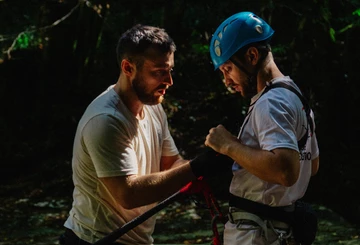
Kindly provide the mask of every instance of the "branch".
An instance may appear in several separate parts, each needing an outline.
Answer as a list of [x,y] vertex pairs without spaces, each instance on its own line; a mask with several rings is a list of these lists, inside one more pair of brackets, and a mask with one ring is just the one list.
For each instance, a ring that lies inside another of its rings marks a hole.
[[[58,25],[72,15],[79,6],[84,2],[88,7],[92,7],[96,12],[96,10],[90,2],[86,0],[79,0],[76,6],[71,9],[70,12],[65,15],[61,18],[57,20],[51,24],[47,26],[41,27],[38,28],[30,31],[23,31],[19,33],[13,41],[11,46],[5,51],[2,52],[5,53],[6,53],[8,57],[8,59],[11,59],[11,53],[20,37],[26,33],[32,33],[48,29]],[[0,35],[0,43],[11,38],[6,38],[2,35]]]

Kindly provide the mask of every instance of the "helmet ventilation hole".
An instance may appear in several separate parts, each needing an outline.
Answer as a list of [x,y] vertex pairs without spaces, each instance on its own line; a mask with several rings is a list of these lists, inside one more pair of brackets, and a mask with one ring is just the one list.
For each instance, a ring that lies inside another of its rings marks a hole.
[[221,56],[221,49],[218,45],[217,47],[215,47],[214,51],[216,52],[214,53],[218,56]]
[[229,25],[225,25],[223,29],[223,32],[225,32],[228,26]]
[[260,25],[256,25],[255,28],[258,33],[262,34],[263,33],[263,29]]

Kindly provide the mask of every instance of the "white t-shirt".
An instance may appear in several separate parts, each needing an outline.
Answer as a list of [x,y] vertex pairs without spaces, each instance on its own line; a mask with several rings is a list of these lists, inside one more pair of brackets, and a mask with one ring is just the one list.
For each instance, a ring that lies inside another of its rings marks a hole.
[[[170,156],[177,155],[178,151],[168,128],[167,118],[161,104],[150,106],[144,105],[144,119],[138,120],[128,109],[114,90],[112,85],[90,104],[79,122],[74,142],[72,163],[74,188],[73,197],[73,205],[68,218],[64,225],[75,232],[80,238],[92,244],[155,206],[156,204],[149,205],[129,210],[119,205],[98,177],[122,176],[134,174],[144,175],[160,171],[160,160],[162,156]],[[155,217],[152,217],[120,237],[117,241],[123,244],[153,244],[152,235],[155,224]]]
[[[252,98],[248,114],[240,131],[238,138],[246,145],[251,147],[270,151],[277,148],[287,148],[299,151],[298,146],[298,142],[305,133],[307,125],[306,113],[303,109],[302,103],[296,94],[285,88],[273,88],[261,96],[263,90]],[[311,160],[316,158],[319,154],[315,132],[311,135],[310,128],[308,132],[308,137],[305,149],[300,154],[300,174],[296,183],[290,187],[274,184],[264,181],[242,168],[238,164],[234,163],[233,168],[234,175],[230,187],[230,192],[237,196],[273,206],[285,206],[293,203],[305,194],[311,175]],[[287,84],[299,90],[295,83],[288,77],[272,79],[271,83],[282,82]],[[312,113],[312,120],[314,115]]]

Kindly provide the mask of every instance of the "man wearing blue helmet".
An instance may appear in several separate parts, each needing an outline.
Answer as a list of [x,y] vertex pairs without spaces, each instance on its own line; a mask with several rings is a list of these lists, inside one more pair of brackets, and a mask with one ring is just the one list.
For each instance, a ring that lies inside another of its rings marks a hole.
[[[210,45],[210,54],[215,70],[219,69],[223,73],[225,85],[245,97],[251,98],[248,113],[237,137],[233,135],[221,125],[211,129],[205,140],[205,144],[214,150],[233,159],[233,177],[230,185],[229,220],[225,225],[224,240],[224,245],[245,244],[283,244],[292,241],[303,244],[310,244],[314,238],[317,230],[306,231],[302,228],[298,228],[301,224],[294,218],[297,213],[298,200],[304,196],[311,176],[317,173],[319,166],[319,150],[315,133],[314,114],[302,96],[300,90],[290,77],[283,75],[274,61],[269,42],[274,33],[273,29],[261,18],[250,12],[240,12],[226,19],[217,29],[213,35]],[[316,221],[312,224],[304,224],[305,228],[316,227]]]

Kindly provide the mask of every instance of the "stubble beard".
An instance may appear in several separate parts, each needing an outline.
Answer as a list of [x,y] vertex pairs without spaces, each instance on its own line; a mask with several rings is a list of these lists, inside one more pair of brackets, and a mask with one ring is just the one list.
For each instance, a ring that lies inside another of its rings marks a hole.
[[243,88],[242,97],[247,98],[251,98],[257,94],[257,85],[256,78],[252,77],[249,77],[247,81],[246,85],[243,86]]
[[146,85],[146,83],[143,79],[139,77],[135,77],[133,81],[132,86],[138,98],[143,104],[150,105],[154,105],[158,104],[162,102],[164,98],[163,96],[155,96],[153,91],[148,91],[148,89]]

